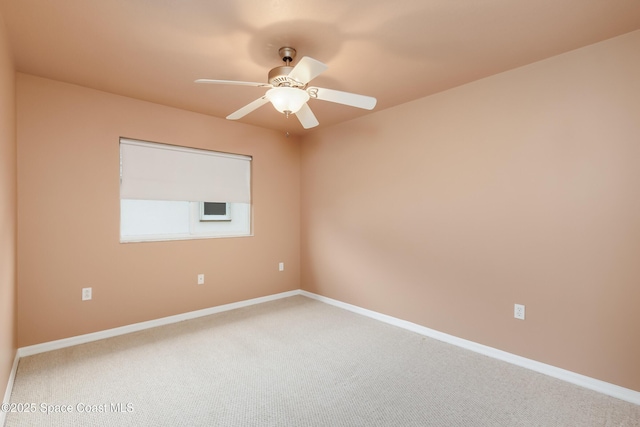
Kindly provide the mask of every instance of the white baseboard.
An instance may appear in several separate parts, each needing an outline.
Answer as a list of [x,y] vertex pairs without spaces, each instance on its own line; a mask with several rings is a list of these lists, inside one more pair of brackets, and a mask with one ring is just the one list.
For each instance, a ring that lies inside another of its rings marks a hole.
[[25,347],[18,348],[18,356],[23,357],[95,341],[139,331],[160,326],[166,325],[222,312],[266,302],[301,294],[299,290],[294,290],[267,296],[251,299],[208,308],[138,323],[101,331]]
[[[9,376],[7,385],[2,403],[9,403],[11,395],[19,361],[19,356],[17,350],[16,352],[11,370]],[[0,426],[4,426],[6,419],[6,411],[0,411]]]
[[466,349],[503,361],[522,367],[610,396],[635,404],[640,406],[640,392],[622,387],[576,373],[530,359],[457,337],[416,324],[370,310],[319,295],[307,291],[301,290],[299,294],[313,299],[402,328]]
[[[503,361],[522,367],[635,404],[640,406],[640,392],[629,389],[559,368],[444,333],[413,323],[306,291],[302,290],[294,290],[286,292],[190,312],[125,326],[83,335],[20,348],[17,350],[3,402],[8,403],[10,398],[19,360],[23,357],[117,336],[209,315],[297,295],[301,295],[420,334]],[[5,414],[0,411],[0,426],[4,426]]]

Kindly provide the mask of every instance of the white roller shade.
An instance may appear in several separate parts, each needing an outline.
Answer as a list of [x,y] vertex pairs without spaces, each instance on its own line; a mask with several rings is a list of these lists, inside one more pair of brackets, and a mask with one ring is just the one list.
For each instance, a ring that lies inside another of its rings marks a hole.
[[120,143],[121,165],[121,199],[192,201],[225,202],[230,203],[250,203],[250,165],[251,157],[168,145],[121,139]]

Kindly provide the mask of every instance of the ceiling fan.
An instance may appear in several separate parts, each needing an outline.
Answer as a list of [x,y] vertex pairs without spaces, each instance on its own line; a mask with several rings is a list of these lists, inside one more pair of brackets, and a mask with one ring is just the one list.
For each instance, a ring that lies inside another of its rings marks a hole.
[[321,62],[309,57],[304,57],[294,66],[290,65],[296,55],[296,50],[290,47],[283,47],[278,50],[280,56],[286,65],[273,68],[268,73],[268,83],[261,83],[226,80],[198,79],[196,83],[239,85],[271,88],[264,95],[226,117],[231,120],[236,120],[241,118],[269,102],[280,112],[288,116],[294,113],[305,129],[316,127],[319,123],[307,103],[308,99],[317,99],[370,110],[375,107],[377,100],[372,97],[329,89],[306,86],[310,81],[329,68]]

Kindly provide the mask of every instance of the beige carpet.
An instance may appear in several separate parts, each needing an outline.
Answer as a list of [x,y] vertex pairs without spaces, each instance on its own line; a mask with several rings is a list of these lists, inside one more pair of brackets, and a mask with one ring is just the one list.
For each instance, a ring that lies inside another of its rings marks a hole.
[[[10,402],[35,405],[36,413],[8,413],[6,426],[474,426],[640,426],[640,407],[364,317],[302,296],[298,296],[21,359]],[[46,408],[59,409],[70,407],[70,412],[46,414]],[[80,412],[88,408],[99,412]]]

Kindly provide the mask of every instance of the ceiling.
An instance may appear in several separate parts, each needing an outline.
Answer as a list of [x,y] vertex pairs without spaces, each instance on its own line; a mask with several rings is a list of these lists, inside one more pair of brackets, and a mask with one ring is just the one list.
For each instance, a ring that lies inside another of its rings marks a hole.
[[[14,55],[17,71],[223,118],[264,94],[265,89],[257,87],[194,84],[195,79],[202,78],[266,82],[269,69],[283,64],[278,54],[279,47],[290,46],[297,50],[299,58],[309,56],[327,64],[329,69],[312,81],[311,85],[373,96],[379,100],[374,111],[387,108],[631,31],[640,29],[640,0],[385,0],[1,0],[0,7]],[[238,121],[294,134],[307,133],[295,118],[287,118],[268,104]],[[318,100],[310,100],[309,104],[320,122],[319,128],[358,117],[372,112]]]

